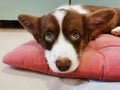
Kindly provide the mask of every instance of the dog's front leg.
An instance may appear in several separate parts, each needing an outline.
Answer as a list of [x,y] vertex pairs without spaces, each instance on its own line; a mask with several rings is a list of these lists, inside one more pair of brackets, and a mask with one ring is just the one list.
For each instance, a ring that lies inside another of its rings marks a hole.
[[120,8],[115,8],[116,12],[117,10],[118,16],[118,26],[114,28],[111,30],[111,34],[118,36],[120,36]]
[[111,30],[111,34],[118,36],[120,36],[120,26],[117,26],[117,27]]

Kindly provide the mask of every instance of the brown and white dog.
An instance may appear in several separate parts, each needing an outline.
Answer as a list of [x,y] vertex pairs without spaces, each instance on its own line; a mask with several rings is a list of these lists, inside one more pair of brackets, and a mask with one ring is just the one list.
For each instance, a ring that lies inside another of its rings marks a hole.
[[23,14],[19,15],[18,18],[19,21],[24,27],[26,29],[32,34],[37,41],[37,42],[41,44],[45,50],[45,55],[48,61],[49,66],[54,72],[61,73],[66,73],[74,71],[79,65],[80,63],[80,54],[90,40],[94,39],[99,35],[105,33],[111,33],[112,31],[112,34],[119,35],[120,33],[120,28],[118,27],[120,22],[120,11],[119,9],[103,7],[99,6],[92,6],[74,5],[66,5],[58,8],[52,12],[48,14],[41,17],[34,16]]

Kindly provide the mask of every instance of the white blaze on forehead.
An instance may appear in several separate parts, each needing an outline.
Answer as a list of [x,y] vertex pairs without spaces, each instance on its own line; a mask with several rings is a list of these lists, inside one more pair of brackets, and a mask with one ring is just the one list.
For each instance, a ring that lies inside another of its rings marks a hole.
[[82,5],[64,5],[62,6],[57,8],[57,10],[62,9],[69,10],[73,10],[81,14],[87,14],[89,11],[85,9],[84,9]]
[[58,37],[51,50],[45,50],[45,54],[48,61],[49,67],[55,72],[63,73],[59,71],[57,67],[55,62],[57,61],[55,60],[67,58],[71,60],[72,64],[69,70],[65,72],[70,72],[74,70],[78,67],[79,63],[78,56],[76,52],[76,51],[71,43],[67,40],[66,41],[64,34],[63,36],[62,27],[63,20],[66,14],[66,11],[64,10],[58,10],[53,13],[54,16],[57,20],[59,24],[60,28],[60,32]]
[[56,10],[53,14],[52,12],[53,17],[54,15],[57,20],[59,24],[61,30],[63,20],[66,14],[66,11],[64,10]]

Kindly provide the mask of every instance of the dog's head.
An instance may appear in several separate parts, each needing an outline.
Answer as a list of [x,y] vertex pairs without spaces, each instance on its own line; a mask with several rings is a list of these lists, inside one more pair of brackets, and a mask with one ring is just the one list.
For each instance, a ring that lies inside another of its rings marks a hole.
[[79,6],[75,7],[72,6],[71,9],[69,5],[69,7],[59,8],[53,12],[48,14],[41,17],[39,17],[23,14],[19,15],[18,19],[19,19],[20,22],[24,27],[26,29],[32,34],[39,44],[40,43],[45,49],[45,55],[48,61],[49,66],[54,72],[63,73],[71,72],[75,70],[79,65],[80,63],[79,56],[82,50],[86,45],[88,41],[89,31],[88,29],[97,29],[105,27],[105,24],[111,22],[111,18],[105,19],[110,16],[108,15],[111,14],[112,16],[112,10],[108,10],[108,13],[104,13],[104,15],[100,14],[105,11],[105,10],[94,13],[89,15],[87,10],[84,9]]

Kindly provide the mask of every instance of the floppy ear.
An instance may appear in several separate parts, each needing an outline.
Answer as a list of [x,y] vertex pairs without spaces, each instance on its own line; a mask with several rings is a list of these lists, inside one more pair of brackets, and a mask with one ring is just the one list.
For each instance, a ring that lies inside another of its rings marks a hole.
[[18,16],[18,20],[24,28],[30,32],[31,34],[35,34],[37,32],[38,26],[40,19],[39,17],[29,15],[25,14],[21,14]]
[[119,17],[117,11],[114,9],[103,9],[96,11],[87,15],[86,16],[86,29],[90,34],[92,37],[96,38],[99,34],[103,33],[107,33],[112,29],[118,24]]

